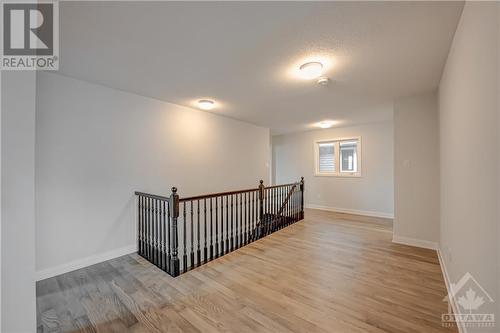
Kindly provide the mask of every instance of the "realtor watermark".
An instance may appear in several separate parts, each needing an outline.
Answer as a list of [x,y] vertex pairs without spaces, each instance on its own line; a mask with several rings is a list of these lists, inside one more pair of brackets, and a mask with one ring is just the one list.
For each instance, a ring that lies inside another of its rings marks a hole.
[[59,9],[57,1],[42,1],[32,2],[10,1],[1,1],[1,15],[2,19],[3,29],[1,45],[2,47],[1,54],[0,69],[5,70],[58,70],[59,64]]
[[[450,293],[442,300],[448,303],[448,313],[442,313],[442,325],[445,327],[454,327],[458,326],[480,328],[491,327],[495,327],[495,315],[492,311],[488,311],[488,309],[492,310],[495,301],[470,273],[466,273],[456,284],[451,284],[450,289]],[[455,309],[453,309],[453,302],[455,305]]]

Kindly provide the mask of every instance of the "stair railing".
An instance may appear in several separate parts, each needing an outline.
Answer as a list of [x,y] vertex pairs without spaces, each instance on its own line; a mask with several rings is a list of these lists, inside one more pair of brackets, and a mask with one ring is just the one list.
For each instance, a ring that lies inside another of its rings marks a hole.
[[180,198],[174,186],[170,197],[160,196],[136,191],[138,210],[138,254],[174,277],[235,250],[298,221],[304,219],[304,177],[300,182],[288,184],[265,187],[262,180],[257,188]]

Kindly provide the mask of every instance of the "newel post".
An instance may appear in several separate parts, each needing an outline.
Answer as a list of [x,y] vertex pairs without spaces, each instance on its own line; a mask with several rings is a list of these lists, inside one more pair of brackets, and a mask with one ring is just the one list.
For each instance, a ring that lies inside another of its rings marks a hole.
[[177,187],[172,187],[172,193],[169,200],[169,204],[171,220],[171,236],[172,238],[170,243],[171,245],[171,251],[172,255],[171,260],[171,264],[170,266],[171,270],[170,274],[175,277],[180,275],[180,267],[178,255],[178,232],[177,223],[179,215],[179,196],[177,193]]
[[300,219],[303,219],[304,217],[304,177],[301,177],[300,185],[301,195],[301,206]]
[[257,234],[258,232],[258,238],[261,238],[262,236],[263,221],[264,211],[264,206],[263,202],[264,198],[264,189],[263,180],[260,180],[260,184],[258,188],[259,190],[259,216],[258,229]]

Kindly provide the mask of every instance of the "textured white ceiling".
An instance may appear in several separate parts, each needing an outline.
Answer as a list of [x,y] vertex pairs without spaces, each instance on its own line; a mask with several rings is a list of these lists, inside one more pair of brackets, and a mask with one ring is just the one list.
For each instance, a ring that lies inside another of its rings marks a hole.
[[[313,123],[326,119],[338,120],[343,125],[375,121],[391,117],[391,101],[395,98],[433,89],[437,87],[463,4],[457,2],[202,2],[61,2],[60,14],[61,28],[61,74],[191,107],[193,100],[204,97],[214,98],[220,104],[212,112],[268,127],[275,133],[305,130]],[[304,60],[320,56],[326,61],[331,84],[325,87],[293,77],[293,70]]]

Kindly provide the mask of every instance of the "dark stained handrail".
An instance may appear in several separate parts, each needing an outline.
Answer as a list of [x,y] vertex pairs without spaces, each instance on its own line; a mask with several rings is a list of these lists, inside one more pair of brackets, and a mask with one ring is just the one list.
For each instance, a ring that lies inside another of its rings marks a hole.
[[136,191],[135,194],[136,195],[158,200],[167,201],[169,200],[169,197],[168,197],[157,195],[141,192]]
[[281,187],[287,186],[291,186],[299,184],[301,182],[298,182],[296,183],[282,184],[270,186],[264,187],[264,189],[269,189]]
[[180,198],[180,202],[187,201],[197,200],[201,199],[217,197],[222,196],[233,195],[242,193],[246,193],[260,190],[257,188],[253,188],[251,189],[238,190],[223,192],[213,193],[195,196],[190,197]]

